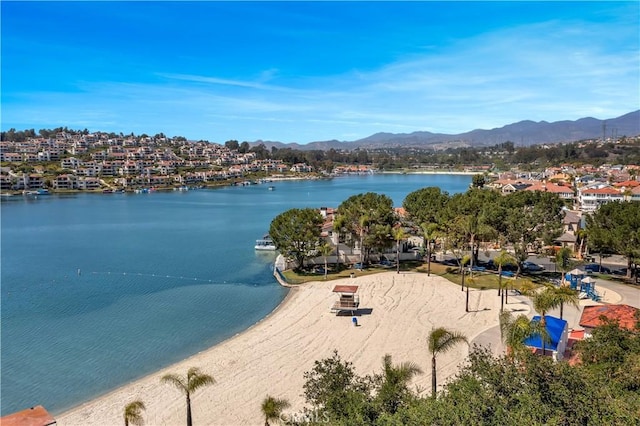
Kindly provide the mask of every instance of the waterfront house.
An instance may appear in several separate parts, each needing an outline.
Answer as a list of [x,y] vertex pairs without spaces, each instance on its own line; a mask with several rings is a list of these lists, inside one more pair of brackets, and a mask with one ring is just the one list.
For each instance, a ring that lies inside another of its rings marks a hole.
[[73,175],[69,174],[63,174],[56,177],[53,181],[53,188],[57,190],[68,190],[77,189],[77,177]]

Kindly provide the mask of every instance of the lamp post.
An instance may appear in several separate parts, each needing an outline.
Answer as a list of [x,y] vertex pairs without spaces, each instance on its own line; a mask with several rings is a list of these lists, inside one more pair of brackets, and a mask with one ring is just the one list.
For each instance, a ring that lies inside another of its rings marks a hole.
[[433,251],[435,247],[435,241],[436,240],[432,239],[427,242],[427,246],[428,264],[428,276],[430,276],[431,258]]
[[[469,285],[467,282],[466,293],[466,300],[465,311],[468,312],[469,312]],[[462,271],[463,275],[463,286],[464,284],[464,279],[465,273],[464,266]]]

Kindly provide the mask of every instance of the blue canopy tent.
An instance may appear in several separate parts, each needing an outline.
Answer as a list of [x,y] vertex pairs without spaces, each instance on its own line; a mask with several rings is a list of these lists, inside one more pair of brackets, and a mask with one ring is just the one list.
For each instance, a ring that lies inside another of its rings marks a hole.
[[[544,349],[552,351],[552,356],[557,360],[562,359],[566,346],[568,338],[568,325],[567,321],[551,316],[546,315],[545,318],[546,325],[545,327],[549,338],[550,339],[544,342]],[[539,349],[543,349],[543,342],[540,335],[535,335],[525,339],[524,344],[529,347]],[[542,318],[539,316],[534,316],[531,320],[539,322]]]

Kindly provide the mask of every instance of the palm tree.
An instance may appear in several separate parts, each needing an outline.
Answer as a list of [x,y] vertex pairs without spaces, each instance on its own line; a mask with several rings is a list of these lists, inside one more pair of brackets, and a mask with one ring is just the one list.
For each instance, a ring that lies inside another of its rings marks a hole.
[[431,331],[428,337],[428,347],[429,351],[432,355],[432,397],[436,397],[437,384],[436,373],[436,359],[437,355],[444,353],[451,349],[458,343],[465,342],[468,344],[467,338],[461,333],[455,331],[451,331],[443,327],[439,327]]
[[192,426],[191,395],[198,389],[208,385],[215,384],[215,379],[211,376],[207,374],[201,373],[199,369],[195,367],[193,367],[188,370],[186,378],[173,374],[168,374],[162,377],[160,381],[167,383],[172,384],[185,394],[187,407],[187,426]]
[[268,395],[263,401],[261,407],[262,412],[265,417],[265,426],[269,426],[271,420],[280,420],[282,413],[282,411],[290,406],[290,403],[285,399],[279,399]]
[[548,341],[549,338],[545,328],[541,325],[540,321],[532,321],[526,315],[521,314],[514,318],[510,311],[502,311],[499,316],[500,324],[501,337],[507,348],[507,353],[510,358],[517,358],[525,349],[524,341],[532,336],[539,335],[542,341]]
[[427,276],[430,276],[432,249],[432,242],[435,238],[438,231],[438,225],[434,223],[428,224],[424,223],[426,224],[422,224],[422,228],[424,237],[425,245],[427,247],[428,265]]
[[145,410],[145,406],[143,402],[139,400],[136,400],[126,405],[124,409],[124,415],[123,415],[125,426],[135,425],[139,426],[144,424],[144,420],[141,411]]
[[399,267],[400,261],[399,257],[400,249],[400,241],[406,238],[407,238],[407,234],[401,226],[398,227],[394,228],[393,227],[392,232],[393,237],[396,241],[396,258],[397,272],[399,275]]
[[341,266],[340,265],[340,235],[346,234],[346,219],[344,216],[336,218],[334,215],[333,228],[333,232],[336,232],[338,234],[336,240],[336,271],[340,271]]
[[324,259],[324,277],[325,281],[327,279],[328,267],[327,258],[333,251],[333,247],[329,244],[325,242],[325,243],[320,246],[319,250]]
[[[534,310],[540,314],[540,325],[546,332],[546,314],[552,309],[559,306],[560,303],[558,298],[556,298],[554,290],[552,287],[547,286],[541,291],[529,292],[528,295],[531,299]],[[543,355],[546,355],[546,350],[545,339],[542,339],[542,345]]]
[[393,366],[391,355],[386,354],[383,359],[383,369],[382,384],[378,393],[383,409],[387,412],[393,414],[399,409],[408,391],[408,385],[412,378],[418,374],[422,374],[422,371],[417,364],[410,362],[403,363],[397,366]]
[[566,271],[572,266],[571,260],[572,250],[567,247],[562,247],[557,253],[555,259],[556,266],[560,268],[562,272],[563,282]]
[[501,306],[500,310],[503,311],[504,303],[507,303],[506,296],[506,289],[502,292],[502,270],[503,266],[515,264],[517,262],[515,258],[505,250],[502,250],[498,256],[493,259],[494,264],[498,266],[498,294],[501,298]]
[[[465,282],[465,266],[468,261],[471,261],[471,256],[467,255],[463,256],[461,269],[462,273],[462,287],[464,290]],[[472,279],[471,275],[470,274],[466,287],[466,295],[465,312],[469,312],[469,283]],[[472,270],[471,266],[470,268],[469,267],[470,271]]]
[[572,289],[568,286],[560,286],[558,287],[549,287],[553,290],[553,294],[555,298],[556,304],[558,304],[560,308],[560,319],[563,319],[563,307],[565,303],[575,307],[575,308],[579,308],[579,301],[577,291]]

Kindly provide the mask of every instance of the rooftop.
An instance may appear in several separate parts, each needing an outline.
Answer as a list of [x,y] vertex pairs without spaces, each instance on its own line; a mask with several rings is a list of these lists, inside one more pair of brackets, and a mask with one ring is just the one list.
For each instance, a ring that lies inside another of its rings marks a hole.
[[55,420],[42,405],[38,405],[0,418],[0,424],[3,426],[49,426],[58,424]]
[[603,316],[610,320],[617,320],[621,328],[633,329],[636,323],[636,316],[640,310],[640,309],[624,304],[619,304],[617,305],[607,305],[585,306],[579,322],[579,325],[583,327],[594,328],[603,324],[601,317]]

